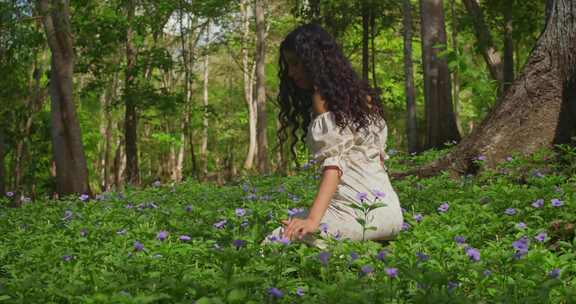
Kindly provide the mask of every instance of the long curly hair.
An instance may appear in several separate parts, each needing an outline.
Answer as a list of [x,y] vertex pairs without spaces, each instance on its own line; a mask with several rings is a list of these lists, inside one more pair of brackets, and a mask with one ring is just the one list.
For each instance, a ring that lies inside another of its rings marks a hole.
[[[306,74],[320,95],[326,102],[327,110],[334,113],[337,127],[344,128],[351,124],[356,127],[356,131],[367,127],[371,122],[375,123],[385,116],[380,99],[380,90],[371,88],[368,82],[360,78],[353,68],[350,62],[344,55],[340,46],[330,34],[317,24],[311,23],[299,26],[289,33],[281,43],[279,53],[279,73],[280,83],[277,101],[280,111],[278,115],[280,126],[278,133],[278,142],[281,147],[287,140],[289,127],[292,139],[290,149],[297,166],[299,166],[295,151],[295,147],[298,142],[297,131],[301,130],[300,141],[305,142],[309,125],[312,121],[313,108],[312,103],[314,89],[303,89],[297,86],[288,73],[288,66],[285,56],[285,51],[293,52],[303,64]],[[371,108],[368,107],[368,95],[371,99]]]

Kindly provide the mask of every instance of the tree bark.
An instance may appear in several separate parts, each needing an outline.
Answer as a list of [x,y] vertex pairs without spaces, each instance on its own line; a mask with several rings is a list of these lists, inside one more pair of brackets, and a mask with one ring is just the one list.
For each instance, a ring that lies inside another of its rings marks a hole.
[[368,82],[369,80],[369,48],[370,26],[370,13],[368,4],[364,0],[361,5],[362,15],[362,35],[363,33],[362,40],[362,79]]
[[255,0],[255,7],[256,33],[257,34],[256,43],[256,47],[257,51],[256,56],[256,81],[257,103],[257,111],[258,115],[257,124],[257,137],[258,157],[257,168],[260,173],[266,174],[270,171],[270,167],[268,153],[267,128],[266,101],[266,90],[265,85],[266,81],[265,68],[266,43],[265,8],[265,0]]
[[132,25],[135,12],[135,5],[134,0],[128,0],[127,5],[127,18],[126,41],[126,54],[125,89],[125,118],[124,122],[126,166],[126,180],[129,185],[136,186],[140,184],[139,166],[138,159],[137,133],[138,119],[135,97],[134,99],[135,90],[134,86],[136,74],[136,52],[134,44],[134,38],[135,32]]
[[[440,57],[438,54],[446,48],[446,35],[442,0],[420,0],[422,43],[422,56],[424,76],[424,83],[426,127],[427,132],[426,137],[425,148],[442,148],[447,142],[460,140],[460,135],[457,128],[452,104],[450,76],[446,56]],[[444,47],[435,47],[440,44]]]
[[406,105],[406,124],[407,144],[408,152],[413,153],[419,151],[419,145],[418,141],[416,107],[414,79],[413,73],[412,50],[412,16],[410,0],[403,0],[403,13],[404,55],[404,67],[405,83]]
[[249,1],[245,0],[242,2],[243,24],[242,58],[244,90],[244,98],[248,107],[249,123],[249,146],[246,158],[243,167],[248,170],[252,169],[257,147],[257,132],[256,128],[257,120],[257,105],[253,97],[254,73],[254,69],[255,65],[250,65],[249,60],[248,48],[249,26],[249,16],[248,18],[249,6]]
[[513,23],[512,25],[513,17],[513,1],[509,0],[510,1],[504,1],[504,13],[503,11],[504,19],[504,56],[503,67],[503,91],[505,91],[512,83],[514,79],[514,57],[513,30]]
[[39,0],[39,10],[43,17],[43,22],[47,40],[51,50],[51,74],[50,79],[52,142],[56,171],[57,191],[60,197],[71,194],[92,194],[89,187],[87,166],[83,148],[81,132],[76,113],[73,97],[73,77],[74,59],[72,35],[69,17],[69,2],[62,0]]
[[523,70],[503,96],[503,100],[493,108],[479,126],[447,155],[425,166],[403,173],[396,173],[391,175],[397,178],[415,174],[421,177],[433,176],[446,169],[454,176],[475,173],[480,169],[473,160],[481,155],[486,157],[484,168],[492,168],[514,153],[525,156],[544,148],[550,148],[559,143],[568,143],[576,130],[576,84],[576,18],[576,3],[572,0],[555,0],[551,7],[547,24],[531,53]]
[[503,65],[502,60],[494,45],[490,31],[484,20],[483,13],[479,6],[477,0],[463,0],[465,7],[472,17],[473,23],[478,41],[478,47],[487,65],[493,79],[497,81],[501,91],[503,82],[504,77],[503,72]]
[[200,150],[200,155],[202,166],[202,179],[206,180],[208,173],[208,159],[207,155],[208,139],[208,127],[209,129],[208,120],[208,93],[209,71],[209,55],[208,48],[210,29],[210,25],[208,25],[206,32],[206,48],[204,56],[204,71],[203,94],[203,103],[204,107],[203,114],[203,133],[201,145]]

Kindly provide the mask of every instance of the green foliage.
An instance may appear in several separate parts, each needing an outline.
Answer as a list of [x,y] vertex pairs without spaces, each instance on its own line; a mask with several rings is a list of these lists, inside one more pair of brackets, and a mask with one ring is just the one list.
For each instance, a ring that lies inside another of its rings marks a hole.
[[[561,230],[576,221],[575,181],[573,175],[560,175],[558,169],[550,167],[551,151],[542,151],[528,158],[514,157],[494,171],[487,171],[478,176],[452,180],[446,175],[420,180],[413,178],[392,182],[404,209],[404,222],[409,226],[383,249],[382,244],[370,241],[337,240],[326,235],[329,257],[325,266],[317,258],[321,251],[298,242],[260,246],[262,239],[286,217],[286,208],[309,207],[318,185],[317,171],[307,170],[293,177],[250,178],[221,188],[191,181],[174,185],[157,184],[142,191],[103,194],[84,202],[74,196],[58,201],[42,200],[26,203],[20,208],[7,208],[8,199],[0,198],[0,279],[0,300],[9,303],[57,302],[62,303],[170,303],[174,302],[221,303],[275,302],[284,303],[369,303],[449,301],[455,303],[476,302],[535,303],[574,301],[575,245],[574,230]],[[388,166],[395,170],[403,163],[438,157],[438,153],[432,152],[414,158],[396,154]],[[527,254],[518,259],[514,258],[513,242],[526,235],[530,240]],[[466,255],[466,246],[478,249],[481,257],[477,262]],[[282,298],[274,299],[268,291],[272,286],[283,292]],[[541,232],[548,233],[542,243],[534,238]],[[545,203],[539,209],[531,205],[540,198]],[[397,278],[387,275],[391,268],[397,268]],[[444,213],[437,207],[446,202],[450,205]],[[550,276],[550,270],[560,269],[559,277]],[[374,269],[367,274],[361,271],[367,264]],[[563,202],[560,207],[551,203],[555,198]],[[455,241],[455,236],[464,237],[462,244]],[[516,208],[513,215],[507,214],[507,208]],[[519,222],[526,223],[526,228],[518,227]],[[167,231],[165,240],[158,234]],[[543,174],[533,174],[536,168]],[[226,220],[221,226],[213,224]]]

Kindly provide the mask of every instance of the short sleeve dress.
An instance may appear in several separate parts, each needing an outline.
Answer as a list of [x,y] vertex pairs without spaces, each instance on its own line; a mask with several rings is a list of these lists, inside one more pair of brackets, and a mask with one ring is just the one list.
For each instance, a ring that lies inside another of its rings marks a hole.
[[[398,197],[390,182],[386,166],[381,166],[380,159],[385,160],[390,159],[385,151],[388,132],[386,122],[382,119],[376,124],[371,124],[365,129],[354,132],[351,126],[341,129],[336,124],[334,112],[329,111],[317,115],[309,125],[306,139],[306,143],[310,150],[315,161],[322,171],[326,168],[338,168],[340,177],[340,181],[328,207],[322,219],[320,228],[323,232],[336,238],[347,238],[353,240],[391,240],[401,231],[403,223],[403,216]],[[374,209],[368,213],[366,227],[372,226],[376,230],[366,230],[363,236],[363,227],[356,219],[365,216],[351,205],[360,205],[362,200],[370,204],[377,202],[385,203],[385,206]],[[282,227],[278,227],[267,239],[278,239],[281,235]],[[304,218],[308,215],[304,213],[298,216]],[[360,193],[366,194],[364,199]],[[307,241],[315,241],[307,237]]]

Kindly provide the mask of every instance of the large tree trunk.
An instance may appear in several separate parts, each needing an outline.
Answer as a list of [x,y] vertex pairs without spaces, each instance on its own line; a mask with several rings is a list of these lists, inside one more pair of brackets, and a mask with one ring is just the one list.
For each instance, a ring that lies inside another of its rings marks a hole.
[[257,52],[256,55],[256,79],[257,107],[258,117],[257,121],[258,157],[257,167],[259,172],[266,175],[270,170],[268,153],[267,128],[266,101],[265,76],[266,33],[265,18],[265,0],[255,0],[255,7],[256,31],[257,34],[256,45]]
[[467,10],[471,15],[476,34],[478,41],[478,47],[487,65],[493,79],[497,81],[500,88],[502,88],[503,78],[504,80],[503,71],[503,65],[502,60],[496,49],[491,36],[490,31],[484,20],[483,14],[479,6],[477,0],[462,0]]
[[48,0],[41,0],[38,5],[43,16],[43,22],[47,38],[51,51],[51,74],[50,81],[52,140],[54,157],[56,165],[56,173],[57,191],[61,197],[70,194],[91,193],[88,180],[88,172],[83,147],[80,127],[77,119],[73,96],[73,76],[74,58],[72,36],[70,25],[68,1]]
[[138,158],[137,133],[138,120],[136,102],[134,96],[135,92],[134,85],[136,73],[136,52],[134,44],[134,38],[135,32],[132,23],[134,18],[135,10],[134,0],[128,0],[127,5],[127,15],[126,44],[126,53],[125,90],[126,94],[125,101],[125,118],[124,122],[126,166],[126,180],[129,185],[139,185],[140,181]]
[[[446,142],[460,141],[460,135],[457,128],[452,104],[451,91],[451,83],[447,60],[445,56],[441,57],[438,55],[446,46],[446,36],[443,6],[442,0],[420,0],[422,43],[422,54],[424,77],[424,82],[426,129],[427,130],[425,148],[442,148]],[[435,47],[442,44],[444,47]]]
[[503,100],[494,107],[478,127],[447,155],[426,166],[404,173],[391,175],[398,178],[408,175],[416,174],[422,177],[434,175],[447,168],[453,175],[475,173],[478,169],[473,160],[481,155],[486,157],[485,168],[493,168],[513,153],[528,155],[542,148],[549,148],[556,144],[569,142],[576,129],[576,18],[576,3],[572,0],[555,0],[551,6],[550,15],[544,31],[538,40],[522,72],[503,96]]
[[408,152],[413,153],[419,151],[419,145],[418,141],[416,108],[415,91],[413,71],[412,52],[412,16],[410,0],[403,0],[403,5],[404,51],[404,67],[405,83],[406,105],[406,124],[407,144]]

